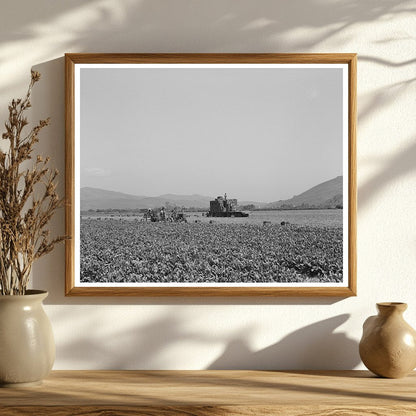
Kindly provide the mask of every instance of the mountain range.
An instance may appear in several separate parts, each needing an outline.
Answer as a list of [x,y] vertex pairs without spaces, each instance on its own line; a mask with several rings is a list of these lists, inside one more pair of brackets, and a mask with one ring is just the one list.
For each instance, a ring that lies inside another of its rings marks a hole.
[[[166,206],[191,207],[208,210],[210,201],[215,197],[197,195],[199,194],[188,195],[166,194],[154,197],[133,195],[124,193],[89,187],[84,187],[80,189],[81,209],[82,211],[102,209],[142,209]],[[333,208],[342,206],[342,183],[343,185],[342,175],[315,186],[298,195],[286,200],[281,200],[269,203],[259,202],[251,202],[239,201],[240,205],[253,205],[257,208],[277,209],[309,207],[322,208]]]
[[80,190],[81,208],[82,212],[91,209],[142,209],[169,206],[204,208],[208,209],[209,203],[213,198],[199,195],[185,195],[167,194],[154,197],[140,196],[123,193],[101,189],[88,187],[85,187]]

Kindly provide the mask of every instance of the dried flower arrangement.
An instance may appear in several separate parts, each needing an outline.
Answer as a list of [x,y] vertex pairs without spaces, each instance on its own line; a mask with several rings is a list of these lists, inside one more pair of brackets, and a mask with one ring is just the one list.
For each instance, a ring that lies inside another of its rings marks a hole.
[[2,138],[8,146],[7,150],[0,150],[0,295],[24,295],[27,287],[33,262],[40,257],[52,251],[56,243],[66,239],[62,236],[51,239],[49,231],[45,228],[57,208],[63,204],[63,200],[59,198],[56,192],[56,180],[58,173],[57,169],[53,171],[48,167],[49,157],[44,158],[38,155],[30,168],[24,168],[32,157],[34,145],[39,141],[38,137],[40,130],[49,124],[50,119],[42,120],[26,134],[22,132],[29,123],[24,114],[27,109],[31,107],[30,98],[33,86],[40,78],[40,74],[32,70],[30,84],[25,98],[14,100],[10,103],[8,120],[5,124],[6,130]]

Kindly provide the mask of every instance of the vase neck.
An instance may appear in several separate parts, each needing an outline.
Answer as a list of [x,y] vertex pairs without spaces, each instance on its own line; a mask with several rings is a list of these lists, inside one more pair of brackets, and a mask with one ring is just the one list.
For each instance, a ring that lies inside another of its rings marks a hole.
[[382,303],[377,303],[377,308],[379,312],[379,315],[386,316],[395,315],[400,314],[398,315],[402,315],[405,310],[407,309],[407,305],[406,303],[396,302],[384,302]]

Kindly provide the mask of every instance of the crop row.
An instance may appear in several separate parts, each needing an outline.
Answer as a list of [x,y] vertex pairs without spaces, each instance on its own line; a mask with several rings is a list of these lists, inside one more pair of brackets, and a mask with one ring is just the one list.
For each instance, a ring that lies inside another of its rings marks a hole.
[[100,221],[85,218],[81,222],[81,282],[154,282],[163,283],[176,282],[199,283],[259,283],[282,282],[338,282],[342,280],[343,267],[342,228],[287,225],[283,226],[275,224],[264,226],[245,224],[218,224],[196,223],[183,224],[171,223],[147,223],[135,221],[107,219]]

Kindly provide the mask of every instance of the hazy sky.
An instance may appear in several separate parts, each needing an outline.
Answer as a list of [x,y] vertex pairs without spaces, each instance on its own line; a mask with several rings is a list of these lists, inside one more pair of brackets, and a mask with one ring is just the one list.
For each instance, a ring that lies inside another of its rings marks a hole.
[[81,131],[80,138],[81,160],[81,186],[95,187],[138,195],[155,196],[169,193],[214,196],[225,194],[238,200],[268,202],[288,198],[324,181],[342,174],[342,70],[333,68],[315,69],[226,68],[216,69],[163,68],[155,69],[97,69],[83,68],[81,72]]

